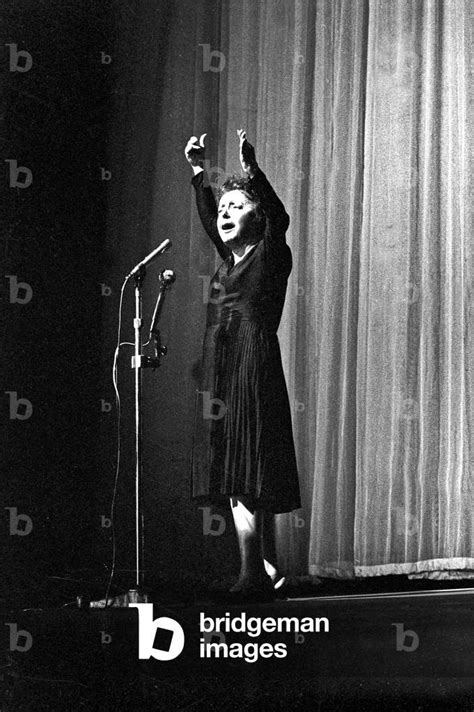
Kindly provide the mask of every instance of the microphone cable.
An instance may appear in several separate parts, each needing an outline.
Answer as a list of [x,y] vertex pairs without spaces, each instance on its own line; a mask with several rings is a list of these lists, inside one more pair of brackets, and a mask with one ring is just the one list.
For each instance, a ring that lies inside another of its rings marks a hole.
[[112,377],[115,394],[117,421],[116,441],[117,443],[117,455],[113,491],[110,512],[112,543],[112,558],[109,578],[105,596],[105,607],[107,607],[109,596],[115,573],[117,549],[116,551],[115,514],[115,508],[120,470],[121,452],[121,402],[118,384],[118,369],[117,362],[121,346],[129,345],[134,346],[134,342],[121,342],[122,316],[124,291],[128,281],[127,277],[121,286],[118,317],[117,341],[114,355],[112,371]]

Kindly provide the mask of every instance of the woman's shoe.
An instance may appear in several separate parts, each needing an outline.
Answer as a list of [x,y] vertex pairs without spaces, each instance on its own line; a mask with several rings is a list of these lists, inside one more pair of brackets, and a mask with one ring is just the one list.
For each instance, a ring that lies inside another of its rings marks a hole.
[[278,591],[284,585],[286,581],[286,577],[284,576],[280,576],[282,577],[277,577],[277,579],[273,581],[273,587],[275,591]]
[[284,576],[280,576],[274,583],[274,588],[275,598],[280,600],[288,598],[288,587],[289,589],[287,578]]

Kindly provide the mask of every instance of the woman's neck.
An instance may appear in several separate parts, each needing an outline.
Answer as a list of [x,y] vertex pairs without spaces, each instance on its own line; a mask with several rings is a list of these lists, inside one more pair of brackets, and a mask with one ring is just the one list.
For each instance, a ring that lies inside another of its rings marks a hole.
[[256,246],[257,242],[252,244],[248,244],[237,248],[232,249],[232,251],[234,258],[234,264],[237,264],[252,248]]

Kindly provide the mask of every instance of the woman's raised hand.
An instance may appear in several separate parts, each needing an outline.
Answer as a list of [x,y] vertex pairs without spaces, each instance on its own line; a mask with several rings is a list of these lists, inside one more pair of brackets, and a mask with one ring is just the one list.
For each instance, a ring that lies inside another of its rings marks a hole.
[[255,174],[258,167],[256,159],[254,147],[248,142],[246,135],[246,131],[242,129],[238,129],[237,134],[239,138],[240,146],[240,160],[243,170],[252,178]]
[[205,159],[205,139],[208,133],[205,133],[200,136],[199,140],[196,136],[191,136],[187,143],[184,151],[186,159],[193,168],[202,168],[202,165]]

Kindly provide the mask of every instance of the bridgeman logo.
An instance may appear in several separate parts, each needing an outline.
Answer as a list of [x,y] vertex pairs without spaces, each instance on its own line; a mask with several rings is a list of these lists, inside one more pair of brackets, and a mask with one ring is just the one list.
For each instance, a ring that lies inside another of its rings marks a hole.
[[[185,638],[183,628],[177,621],[169,617],[163,616],[153,620],[153,604],[149,603],[131,603],[129,607],[134,607],[138,609],[139,619],[139,659],[148,659],[151,657],[161,661],[169,661],[178,657],[181,653],[184,647]],[[155,648],[155,643],[159,646]]]

